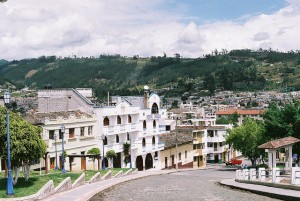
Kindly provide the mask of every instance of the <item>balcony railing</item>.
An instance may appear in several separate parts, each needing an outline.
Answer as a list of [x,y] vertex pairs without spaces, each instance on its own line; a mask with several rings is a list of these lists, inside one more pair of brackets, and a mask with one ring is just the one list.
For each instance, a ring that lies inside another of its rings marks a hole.
[[150,114],[152,115],[147,115],[147,120],[156,120],[161,118],[161,115],[159,114]]
[[115,134],[127,132],[137,131],[138,129],[138,124],[118,124],[120,125],[115,125],[103,126],[103,133],[108,134]]

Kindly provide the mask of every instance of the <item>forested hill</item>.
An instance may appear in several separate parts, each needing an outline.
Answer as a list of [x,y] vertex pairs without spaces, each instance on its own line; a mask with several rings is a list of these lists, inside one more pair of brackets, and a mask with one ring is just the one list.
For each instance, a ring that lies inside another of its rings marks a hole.
[[72,57],[59,58],[55,56],[44,56],[32,59],[26,59],[0,63],[0,85],[5,83],[8,80],[18,88],[25,86],[42,88],[49,83],[54,88],[61,88],[92,87],[99,98],[104,97],[109,92],[116,95],[137,95],[141,93],[142,88],[145,84],[167,96],[181,96],[185,93],[192,95],[200,95],[199,92],[214,93],[215,89],[224,90],[237,90],[241,91],[252,90],[264,90],[274,89],[287,91],[292,90],[300,90],[300,51],[284,53],[270,50],[266,51],[255,51],[247,50],[234,50],[229,52],[225,51],[220,52],[216,51],[201,58],[194,59],[186,58],[182,58],[177,54],[173,57],[164,56],[160,57],[140,58],[137,56],[130,58],[117,55],[101,55],[97,57],[82,58]]

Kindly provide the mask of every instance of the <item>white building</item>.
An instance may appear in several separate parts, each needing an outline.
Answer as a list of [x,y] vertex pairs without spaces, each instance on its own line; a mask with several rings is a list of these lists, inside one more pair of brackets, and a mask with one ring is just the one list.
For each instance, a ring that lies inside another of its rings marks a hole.
[[[129,164],[124,164],[123,144],[127,142],[131,144],[131,154],[132,166],[142,170],[153,168],[157,169],[161,169],[159,161],[159,152],[164,149],[164,144],[159,141],[159,135],[167,129],[164,120],[166,116],[166,110],[160,108],[160,97],[156,94],[149,94],[149,90],[145,90],[143,97],[113,97],[114,103],[108,106],[102,107],[97,107],[86,97],[91,97],[91,90],[87,89],[69,89],[51,90],[42,90],[38,92],[38,104],[39,112],[35,114],[35,118],[43,129],[43,138],[47,145],[46,161],[42,164],[49,169],[54,169],[57,161],[59,166],[59,159],[62,148],[62,133],[60,128],[63,124],[66,129],[64,136],[64,150],[66,150],[68,156],[64,167],[68,170],[91,169],[92,165],[92,160],[87,155],[88,150],[95,147],[101,149],[101,155],[105,154],[109,150],[114,150],[118,156],[113,163],[113,167],[129,167]],[[109,165],[107,159],[104,159],[105,165]],[[58,159],[56,160],[56,153],[58,153]]]

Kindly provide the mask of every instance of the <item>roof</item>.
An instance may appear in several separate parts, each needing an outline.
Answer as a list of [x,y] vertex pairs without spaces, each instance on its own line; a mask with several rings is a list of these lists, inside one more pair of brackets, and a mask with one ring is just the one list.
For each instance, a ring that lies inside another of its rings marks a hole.
[[245,110],[239,109],[235,109],[233,110],[217,111],[216,114],[219,115],[228,115],[236,113],[240,115],[258,115],[264,113],[265,110]]
[[84,112],[79,111],[81,110],[76,110],[74,111],[63,111],[57,112],[41,113],[36,113],[35,116],[36,118],[41,119],[46,118],[46,117],[50,119],[55,119],[59,116],[63,117],[64,118],[69,118],[71,114],[72,115],[73,115],[77,118],[79,118],[84,115],[89,118],[93,117],[89,114]]
[[258,148],[271,149],[275,149],[286,146],[291,145],[300,141],[300,139],[293,137],[286,137],[284,138],[278,139],[267,142],[259,146],[258,147]]
[[[172,133],[168,133],[162,134],[160,136],[160,141],[164,142],[165,144],[165,149],[168,149],[176,146],[176,132],[170,132]],[[193,141],[193,137],[192,133],[188,132],[178,132],[177,135],[177,145],[187,144],[188,143]]]

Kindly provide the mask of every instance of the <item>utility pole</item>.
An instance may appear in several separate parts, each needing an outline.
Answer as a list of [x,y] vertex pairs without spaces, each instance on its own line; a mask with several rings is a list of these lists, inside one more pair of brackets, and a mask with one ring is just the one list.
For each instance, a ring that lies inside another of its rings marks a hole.
[[178,118],[176,116],[176,131],[175,136],[176,140],[175,138],[176,149],[175,147],[176,151],[176,158],[175,156],[176,160],[176,171],[178,171],[178,149],[177,151],[178,146],[177,135],[178,131],[177,126],[177,122]]

